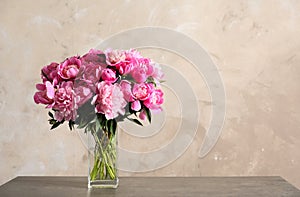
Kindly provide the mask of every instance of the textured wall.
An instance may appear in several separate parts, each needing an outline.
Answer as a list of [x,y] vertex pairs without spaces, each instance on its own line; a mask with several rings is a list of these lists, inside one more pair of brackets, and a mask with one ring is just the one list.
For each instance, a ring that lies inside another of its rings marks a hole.
[[[18,175],[87,175],[87,157],[85,148],[76,132],[71,132],[64,126],[54,131],[49,132],[46,110],[41,106],[35,106],[32,97],[35,91],[35,83],[40,81],[39,76],[40,68],[52,61],[61,61],[68,56],[85,53],[111,35],[129,29],[141,26],[157,26],[166,27],[183,33],[189,36],[205,48],[219,69],[226,91],[226,117],[221,136],[217,144],[205,158],[198,158],[198,152],[210,120],[212,104],[209,100],[208,90],[201,76],[194,76],[193,68],[188,62],[173,54],[148,50],[141,51],[157,61],[173,66],[186,77],[197,97],[200,114],[198,131],[191,145],[183,155],[166,167],[145,173],[120,172],[121,175],[155,176],[193,176],[280,175],[300,189],[300,106],[299,102],[300,92],[300,22],[300,1],[273,0],[258,1],[170,1],[90,1],[76,0],[70,1],[60,0],[56,1],[2,0],[0,11],[0,176],[0,185]],[[134,142],[124,133],[120,133],[121,145],[130,149],[150,150],[164,144],[164,139],[168,140],[172,138],[180,112],[171,92],[166,91],[167,102],[165,107],[168,115],[166,122],[167,131],[154,139],[149,139],[149,143],[141,143],[137,138]]]

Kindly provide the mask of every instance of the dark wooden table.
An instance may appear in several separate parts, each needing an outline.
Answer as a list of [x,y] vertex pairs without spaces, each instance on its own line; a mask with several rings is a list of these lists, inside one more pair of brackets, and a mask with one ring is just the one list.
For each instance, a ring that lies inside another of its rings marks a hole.
[[184,197],[189,196],[265,196],[291,196],[300,197],[300,190],[299,190],[280,177],[275,176],[265,177],[120,177],[119,187],[116,189],[87,189],[87,177],[32,177],[28,176],[24,177],[18,177],[0,186],[0,197],[7,197],[11,196],[16,197],[33,197],[37,196],[50,197],[63,197],[70,196],[74,197],[89,196],[103,196],[107,197],[116,196],[139,196],[137,197],[146,196],[164,197],[173,196],[180,196]]

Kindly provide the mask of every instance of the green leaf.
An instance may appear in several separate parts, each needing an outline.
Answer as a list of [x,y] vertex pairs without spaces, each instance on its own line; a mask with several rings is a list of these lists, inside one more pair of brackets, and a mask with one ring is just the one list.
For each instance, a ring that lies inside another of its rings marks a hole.
[[84,133],[87,134],[89,130],[87,126],[84,130]]
[[96,131],[98,131],[102,128],[101,121],[98,117],[96,120],[95,128],[96,126]]
[[53,115],[49,110],[48,114],[53,120],[54,118],[54,116]]
[[93,123],[88,124],[85,128],[84,132],[85,134],[91,131],[91,125]]
[[135,114],[137,112],[133,110],[132,111],[131,105],[132,107],[132,103],[130,101],[128,104],[128,110],[130,114]]
[[144,108],[144,109],[146,113],[147,118],[149,122],[150,124],[151,122],[151,112],[149,108],[145,107]]
[[41,72],[44,77],[49,81],[51,81],[48,77],[43,71],[43,69]]
[[71,131],[74,130],[74,123],[75,125],[74,121],[70,120],[68,126],[69,124],[69,127]]
[[104,114],[98,113],[97,114],[97,119],[98,119],[101,126],[103,127],[105,123],[106,119]]
[[146,82],[156,84],[154,82],[154,78],[150,76],[150,77],[147,78]]
[[106,63],[106,58],[105,54],[97,54],[98,58],[99,56],[99,61],[102,63]]
[[61,123],[62,122],[55,122],[50,129],[51,130],[58,127]]
[[129,120],[141,126],[143,126],[143,125],[138,119],[130,118],[126,118]]
[[82,128],[86,127],[89,122],[80,122],[77,127],[78,129],[82,129]]
[[57,122],[55,119],[49,119],[48,122],[49,120],[49,124],[53,125],[54,124]]
[[117,126],[117,123],[115,119],[112,119],[107,121],[108,130],[111,134],[115,134]]

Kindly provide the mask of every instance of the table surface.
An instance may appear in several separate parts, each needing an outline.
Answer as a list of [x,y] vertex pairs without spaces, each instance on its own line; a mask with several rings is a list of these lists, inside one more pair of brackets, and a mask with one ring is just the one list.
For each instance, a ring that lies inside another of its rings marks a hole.
[[107,197],[120,196],[161,196],[165,197],[172,196],[266,196],[296,196],[300,197],[300,191],[282,178],[277,176],[261,177],[120,177],[118,189],[87,189],[87,177],[49,177],[27,176],[20,176],[0,186],[0,196],[3,197],[16,196],[29,197],[40,196],[46,197],[48,196],[55,197],[78,196],[103,196]]

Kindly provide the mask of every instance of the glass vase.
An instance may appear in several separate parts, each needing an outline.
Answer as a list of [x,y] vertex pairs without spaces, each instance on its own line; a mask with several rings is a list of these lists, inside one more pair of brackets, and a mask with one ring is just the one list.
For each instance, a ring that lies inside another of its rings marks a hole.
[[95,132],[90,132],[88,135],[88,147],[89,167],[88,184],[88,188],[117,188],[119,179],[118,180],[117,159],[117,132],[113,134],[106,132],[100,129]]

